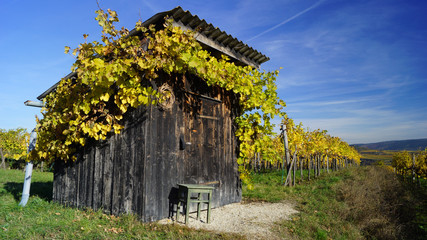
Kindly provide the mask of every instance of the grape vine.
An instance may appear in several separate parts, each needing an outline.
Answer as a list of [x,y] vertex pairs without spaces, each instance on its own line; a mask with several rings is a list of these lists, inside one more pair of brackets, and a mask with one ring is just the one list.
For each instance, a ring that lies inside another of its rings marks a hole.
[[417,151],[412,153],[412,154],[407,151],[403,151],[394,153],[392,157],[392,167],[395,168],[396,173],[402,176],[411,176],[411,174],[414,179],[416,175],[418,178],[422,178],[427,179],[427,147],[422,151]]
[[[285,115],[281,123],[285,126],[289,152],[289,159],[285,159],[284,142],[283,136],[279,135],[259,135],[259,146],[251,149],[250,156],[244,163],[245,166],[241,166],[241,171],[248,175],[247,179],[251,180],[250,175],[258,170],[259,164],[265,168],[268,164],[270,168],[280,169],[286,162],[285,167],[291,176],[293,168],[299,167],[302,175],[302,168],[315,170],[314,175],[319,177],[321,169],[327,171],[334,170],[351,165],[359,165],[361,157],[357,150],[349,145],[338,137],[334,137],[328,134],[326,130],[317,129],[313,131],[309,131],[300,123],[296,125],[292,119]],[[253,187],[250,182],[246,182],[249,190]]]
[[10,129],[8,130],[4,129],[0,129],[0,150],[1,162],[0,167],[6,168],[5,161],[6,158],[9,158],[17,160],[22,157],[26,157],[27,153],[27,147],[29,139],[29,134],[26,129],[22,128],[17,128],[15,129]]
[[[134,36],[127,28],[116,29],[115,24],[119,21],[116,12],[109,9],[106,13],[100,9],[97,13],[96,20],[102,28],[102,41],[87,42],[88,35],[84,35],[85,42],[74,49],[65,46],[65,52],[75,56],[76,60],[71,69],[77,74],[77,78],[63,78],[55,90],[44,99],[45,106],[42,110],[43,118],[37,120],[38,141],[35,149],[30,155],[31,159],[50,162],[57,158],[65,161],[76,160],[75,153],[78,147],[85,145],[87,139],[105,139],[113,132],[118,135],[123,128],[123,116],[129,110],[140,106],[154,104],[162,100],[163,96],[148,83],[157,78],[160,72],[171,74],[194,74],[204,79],[209,86],[218,86],[237,93],[242,113],[236,120],[238,127],[236,134],[240,141],[240,155],[237,161],[241,166],[255,149],[260,148],[267,138],[257,138],[262,135],[267,136],[272,135],[273,125],[270,120],[276,116],[284,116],[281,110],[286,104],[277,96],[275,80],[279,71],[261,72],[250,66],[237,66],[226,57],[215,58],[194,39],[194,32],[184,31],[178,27],[173,27],[170,20],[166,20],[163,29],[155,29],[152,25],[147,28],[140,22],[136,23],[135,28],[139,34]],[[247,178],[246,172],[241,169],[241,179]]]

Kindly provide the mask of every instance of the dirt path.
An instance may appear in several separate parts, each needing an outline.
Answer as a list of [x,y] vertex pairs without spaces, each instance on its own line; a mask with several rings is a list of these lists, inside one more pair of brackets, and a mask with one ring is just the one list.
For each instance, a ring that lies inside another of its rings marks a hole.
[[[290,219],[290,215],[297,213],[297,212],[290,203],[266,203],[254,202],[252,203],[237,203],[228,205],[218,208],[212,209],[210,223],[206,225],[206,213],[204,210],[201,215],[201,220],[196,220],[196,213],[190,214],[188,226],[197,229],[204,229],[214,231],[236,233],[244,235],[248,237],[248,239],[278,239],[270,230],[274,223],[284,219]],[[172,223],[173,221],[169,219],[165,219],[158,222],[164,224]],[[181,216],[179,220],[180,225],[184,222],[184,216]]]

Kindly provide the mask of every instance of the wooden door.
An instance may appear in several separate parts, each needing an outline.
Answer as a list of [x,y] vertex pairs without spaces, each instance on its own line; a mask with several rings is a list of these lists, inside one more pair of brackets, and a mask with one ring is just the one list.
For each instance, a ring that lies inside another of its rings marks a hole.
[[196,96],[197,107],[192,109],[197,111],[186,114],[185,129],[185,159],[188,164],[186,174],[187,174],[186,178],[189,182],[198,184],[203,183],[219,181],[219,162],[221,161],[220,148],[220,110],[221,104],[217,101],[207,98]]

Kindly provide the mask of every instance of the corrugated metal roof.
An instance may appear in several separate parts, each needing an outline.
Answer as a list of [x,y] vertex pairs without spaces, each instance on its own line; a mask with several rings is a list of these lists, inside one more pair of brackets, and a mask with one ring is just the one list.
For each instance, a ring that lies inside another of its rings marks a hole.
[[[169,11],[158,14],[164,17],[167,16],[172,17],[178,26],[184,26],[203,35],[206,38],[210,40],[207,44],[202,38],[200,40],[200,35],[196,35],[196,39],[201,41],[206,44],[214,48],[218,48],[215,46],[211,46],[217,44],[222,48],[217,50],[224,52],[225,48],[229,50],[224,53],[230,55],[238,60],[240,60],[247,64],[258,68],[260,64],[261,64],[269,60],[269,58],[246,44],[234,37],[221,30],[217,27],[214,27],[211,23],[207,23],[204,19],[200,19],[197,15],[192,15],[189,11],[185,11],[179,6]],[[208,43],[213,43],[215,44],[210,44]]]
[[[227,55],[245,64],[258,68],[263,63],[269,60],[269,58],[246,44],[223,31],[195,15],[192,15],[189,11],[185,11],[179,6],[169,11],[158,13],[153,16],[144,22],[143,26],[147,27],[151,24],[155,24],[164,20],[166,16],[173,18],[175,25],[184,29],[188,29],[199,33],[194,36],[198,41]],[[36,98],[41,100],[47,96],[50,92],[54,91],[59,83],[59,81]],[[70,73],[65,78],[75,77],[77,73]],[[138,34],[135,29],[130,32],[131,35]]]

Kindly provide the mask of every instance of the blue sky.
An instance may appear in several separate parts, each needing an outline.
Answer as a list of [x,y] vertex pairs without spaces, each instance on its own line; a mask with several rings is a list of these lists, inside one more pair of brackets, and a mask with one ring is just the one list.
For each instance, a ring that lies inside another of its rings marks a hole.
[[[427,138],[427,13],[427,1],[415,0],[288,0],[196,1],[100,0],[101,8],[117,10],[120,21],[119,25],[132,29],[137,20],[145,20],[158,12],[170,10],[179,5],[209,22],[270,57],[270,61],[260,67],[266,70],[275,70],[283,67],[277,80],[279,96],[287,103],[286,111],[290,117],[312,130],[319,128],[350,143],[363,143],[392,140]],[[89,34],[89,41],[100,40],[100,28],[95,21],[96,0],[35,1],[1,0],[0,8],[0,128],[24,127],[30,130],[35,126],[35,115],[41,116],[39,109],[24,106],[23,101],[33,100],[44,91],[69,73],[74,60],[70,55],[64,54],[64,46],[76,47],[83,39],[82,34]]]

